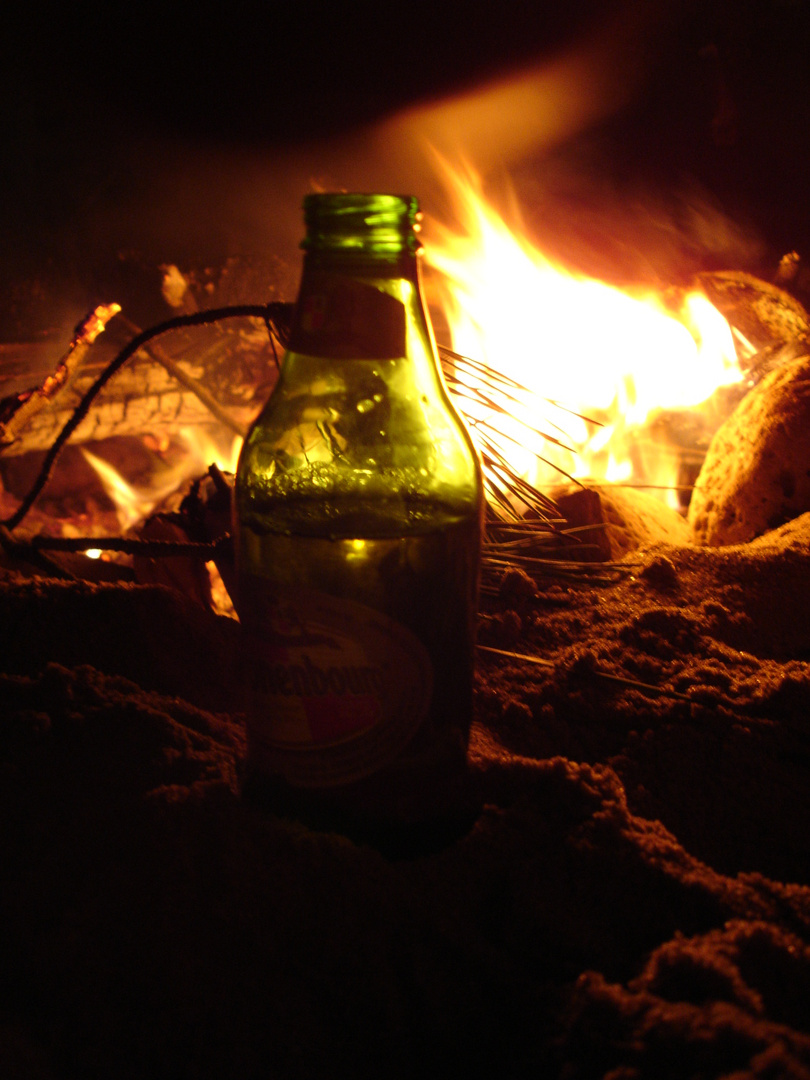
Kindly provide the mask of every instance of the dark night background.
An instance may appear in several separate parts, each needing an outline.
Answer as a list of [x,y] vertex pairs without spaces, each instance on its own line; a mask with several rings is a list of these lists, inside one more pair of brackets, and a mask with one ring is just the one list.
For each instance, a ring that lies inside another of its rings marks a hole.
[[639,38],[646,76],[631,102],[584,137],[598,139],[604,168],[613,173],[613,189],[639,174],[658,186],[691,177],[774,254],[795,248],[810,259],[810,226],[806,205],[810,128],[810,16],[803,0],[714,0],[701,4],[687,0],[576,0],[571,4],[412,1],[406,6],[369,2],[322,4],[306,1],[253,9],[237,4],[112,7],[78,2],[57,10],[42,4],[6,6],[0,85],[2,143],[0,287],[4,288],[0,333],[7,340],[37,332],[64,316],[50,308],[58,300],[72,312],[109,296],[123,259],[139,258],[143,264],[222,257],[263,239],[225,223],[222,194],[239,181],[240,160],[271,159],[285,147],[339,135],[408,103],[436,98],[557,53],[614,9],[655,24],[655,32]]
[[[5,571],[0,582],[0,1077],[805,1077],[810,1069],[810,515],[748,544],[700,551],[693,544],[631,552],[630,575],[526,573],[493,565],[481,640],[515,658],[481,655],[473,770],[486,809],[469,836],[424,859],[389,863],[373,851],[249,810],[237,797],[236,627],[172,588],[49,580]],[[347,169],[331,141],[410,102],[429,100],[532,61],[547,61],[616,10],[643,26],[622,109],[518,167],[521,194],[554,190],[581,212],[558,216],[561,233],[648,197],[666,232],[669,193],[696,192],[694,210],[716,204],[772,272],[780,255],[794,248],[810,261],[810,0],[291,1],[258,14],[236,4],[5,3],[0,37],[0,347],[56,330],[63,336],[95,302],[117,300],[144,327],[169,313],[160,295],[160,263],[205,267],[233,256],[295,253],[306,177]],[[782,496],[805,489],[807,439],[792,438],[791,456],[766,473]]]

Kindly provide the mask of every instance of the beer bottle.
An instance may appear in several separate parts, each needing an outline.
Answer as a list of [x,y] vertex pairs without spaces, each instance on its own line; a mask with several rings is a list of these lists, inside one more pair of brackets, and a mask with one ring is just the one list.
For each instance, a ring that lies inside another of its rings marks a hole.
[[234,506],[238,588],[236,606],[242,626],[248,748],[243,791],[246,796],[303,821],[395,849],[439,843],[468,815],[465,783],[466,751],[471,719],[473,655],[483,498],[480,464],[468,433],[447,393],[421,291],[418,202],[411,196],[342,193],[306,196],[303,272],[288,345],[275,389],[246,439],[238,465]]

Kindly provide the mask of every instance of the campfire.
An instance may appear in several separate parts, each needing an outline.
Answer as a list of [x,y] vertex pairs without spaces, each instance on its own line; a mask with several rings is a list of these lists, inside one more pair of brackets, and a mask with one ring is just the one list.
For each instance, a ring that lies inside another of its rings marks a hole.
[[[687,536],[684,522],[696,480],[701,505],[712,496],[698,478],[711,438],[766,372],[801,351],[808,320],[799,303],[780,288],[743,272],[703,273],[687,285],[617,287],[559,266],[530,241],[518,218],[513,228],[488,200],[474,170],[439,161],[460,225],[428,220],[428,287],[435,318],[447,336],[440,349],[445,375],[485,463],[490,509],[490,546],[496,552],[504,523],[534,525],[535,542],[560,559],[603,560],[626,549],[606,542],[609,526],[594,493],[644,506],[655,538]],[[164,266],[161,293],[176,317],[145,331],[133,324],[117,302],[97,307],[78,328],[65,353],[50,370],[43,348],[10,347],[1,383],[7,392],[2,404],[2,495],[7,541],[19,558],[25,550],[75,551],[131,568],[133,553],[160,539],[213,544],[226,538],[227,516],[215,516],[221,535],[203,529],[194,515],[206,514],[205,500],[179,505],[209,470],[218,478],[220,496],[232,474],[244,434],[273,385],[292,309],[283,302],[210,307],[211,294],[227,290],[244,271],[232,262],[218,277]],[[21,371],[27,352],[41,367]],[[98,571],[85,565],[79,572],[93,580]],[[801,509],[794,499],[782,519]],[[44,377],[39,385],[29,385],[38,369]],[[220,598],[222,576],[212,567]],[[662,504],[650,509],[645,492]]]
[[[680,244],[671,218],[601,212],[586,222],[544,206],[538,180],[506,187],[494,179],[495,131],[523,146],[540,124],[548,148],[611,112],[643,78],[630,21],[620,19],[627,78],[610,77],[598,33],[540,73],[496,88],[497,109],[478,90],[442,106],[418,105],[384,134],[392,160],[411,155],[414,124],[441,139],[463,129],[482,156],[455,157],[443,142],[427,182],[425,282],[446,381],[485,462],[487,501],[469,772],[478,813],[466,834],[425,855],[397,860],[346,837],[255,809],[240,797],[245,745],[229,531],[232,476],[243,435],[273,388],[287,335],[294,284],[287,251],[266,258],[158,256],[133,290],[92,291],[78,326],[0,343],[0,814],[0,954],[9,977],[0,998],[0,1073],[28,1078],[166,1080],[446,1075],[658,1080],[662,1077],[804,1077],[810,1073],[810,856],[810,603],[810,474],[806,250],[721,258],[756,246],[712,244],[729,219],[707,213],[686,243],[688,259],[665,258],[655,243]],[[238,190],[252,206],[266,165]],[[203,153],[177,166],[172,180],[200,169]],[[541,104],[522,125],[528,83]],[[283,190],[299,176],[288,157]],[[728,135],[728,110],[714,117]]]

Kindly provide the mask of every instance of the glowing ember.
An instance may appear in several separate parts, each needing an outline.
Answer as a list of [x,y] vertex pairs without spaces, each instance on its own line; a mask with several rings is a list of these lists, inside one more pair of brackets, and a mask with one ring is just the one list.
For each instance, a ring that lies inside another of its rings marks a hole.
[[[670,504],[677,505],[679,449],[653,439],[651,421],[663,410],[696,410],[720,387],[742,379],[730,326],[702,293],[671,290],[666,294],[633,294],[564,270],[531,244],[517,214],[512,228],[485,196],[476,172],[439,162],[459,224],[452,228],[432,220],[426,247],[433,287],[432,302],[442,307],[455,351],[480,363],[454,372],[453,388],[490,472],[507,469],[543,492],[568,476],[600,482],[629,483],[668,491]],[[85,451],[116,508],[122,532],[133,528],[214,463],[226,472],[234,472],[242,440],[229,433],[218,443],[202,428],[184,430],[180,436],[145,437],[157,463],[146,488],[132,486],[108,463]],[[119,309],[96,309],[83,331],[90,335]]]
[[[428,261],[440,277],[438,298],[452,334],[452,347],[523,384],[531,393],[518,395],[505,416],[481,405],[464,405],[479,435],[484,428],[516,471],[539,488],[560,481],[559,468],[576,477],[670,487],[676,483],[678,463],[670,452],[639,453],[638,434],[656,410],[692,408],[705,401],[717,387],[741,380],[732,334],[726,321],[700,292],[681,293],[669,304],[655,294],[632,295],[601,282],[576,276],[555,265],[527,241],[518,224],[515,232],[484,198],[475,172],[457,172],[442,163],[463,232],[433,223],[427,250]],[[534,431],[550,433],[572,449],[551,448],[540,436],[532,445],[518,419]],[[553,466],[537,458],[551,457]],[[493,439],[492,427],[503,434]]]
[[77,335],[86,340],[91,345],[103,331],[110,320],[121,311],[121,306],[115,302],[107,305],[98,305],[80,326],[77,331]]
[[214,439],[203,429],[188,428],[177,436],[179,454],[173,462],[170,455],[171,445],[164,446],[165,458],[151,476],[148,488],[138,488],[129,483],[110,463],[83,449],[84,456],[97,473],[108,496],[115,505],[121,532],[132,528],[153,513],[160,505],[190,481],[204,475],[213,463],[226,472],[234,472],[242,440],[228,431],[225,444]]

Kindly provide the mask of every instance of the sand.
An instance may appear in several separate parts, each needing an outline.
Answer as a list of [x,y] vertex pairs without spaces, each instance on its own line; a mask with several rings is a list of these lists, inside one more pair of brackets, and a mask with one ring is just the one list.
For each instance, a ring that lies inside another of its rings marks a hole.
[[746,545],[708,549],[666,543],[629,553],[616,567],[590,566],[568,577],[508,571],[483,600],[479,639],[487,647],[543,660],[548,666],[480,651],[469,771],[483,809],[468,833],[438,852],[405,860],[250,809],[238,797],[238,768],[244,746],[230,666],[238,628],[166,587],[31,580],[7,569],[0,580],[0,624],[5,629],[0,679],[1,943],[5,990],[0,991],[0,1075],[48,1080],[415,1076],[606,1078],[810,1077],[810,603],[810,514]]

